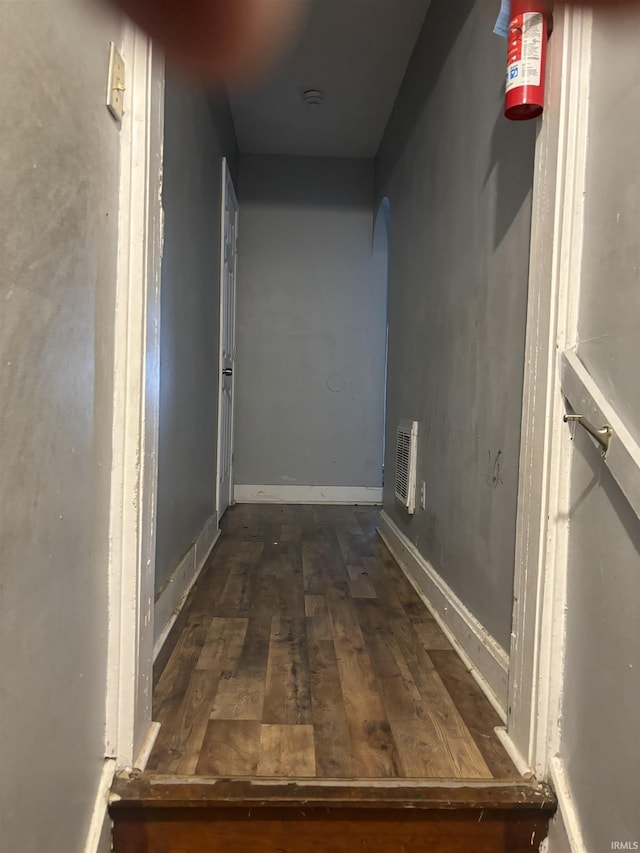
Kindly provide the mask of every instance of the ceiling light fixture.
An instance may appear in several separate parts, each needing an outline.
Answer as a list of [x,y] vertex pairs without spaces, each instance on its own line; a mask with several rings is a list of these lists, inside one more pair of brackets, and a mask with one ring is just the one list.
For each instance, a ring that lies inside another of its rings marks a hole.
[[303,92],[302,98],[304,103],[309,107],[318,107],[323,105],[325,97],[323,91],[315,89],[311,89]]

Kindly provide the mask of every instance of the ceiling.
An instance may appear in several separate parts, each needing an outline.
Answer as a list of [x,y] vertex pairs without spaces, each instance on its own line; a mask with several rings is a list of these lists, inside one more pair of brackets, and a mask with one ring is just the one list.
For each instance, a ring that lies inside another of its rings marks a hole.
[[[231,89],[228,94],[241,152],[316,156],[371,158],[376,154],[412,52],[431,0],[309,0],[308,15],[296,42],[277,69],[250,90]],[[302,92],[311,89],[321,89],[326,99],[321,107],[309,107],[302,101]]]

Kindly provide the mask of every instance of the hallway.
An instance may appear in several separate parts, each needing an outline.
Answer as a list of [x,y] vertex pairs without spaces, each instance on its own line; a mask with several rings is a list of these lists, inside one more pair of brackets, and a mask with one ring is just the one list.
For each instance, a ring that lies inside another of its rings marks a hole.
[[183,776],[352,779],[421,779],[516,780],[520,778],[493,731],[500,719],[376,533],[379,511],[371,507],[237,505],[228,511],[222,523],[223,532],[156,665],[153,717],[162,727],[146,770],[151,773]]
[[[435,0],[299,0],[309,13],[283,62],[257,73],[254,86],[204,87],[182,75],[144,32],[106,2],[18,3],[0,4],[0,67],[6,124],[3,137],[0,310],[1,648],[7,650],[0,694],[4,788],[0,804],[0,847],[8,853],[409,853],[531,853],[576,853],[640,847],[640,383],[640,239],[640,0],[557,3],[546,53],[546,107],[537,121],[509,123],[504,116],[508,44],[493,32],[500,3]],[[384,505],[378,522],[374,509],[291,508],[292,504],[326,501]],[[237,263],[235,346],[226,345],[230,282]],[[231,212],[225,171],[237,189],[239,239],[233,247]],[[378,539],[375,527],[430,608],[431,618]],[[412,441],[398,466],[397,433]],[[281,506],[250,506],[268,497]]]

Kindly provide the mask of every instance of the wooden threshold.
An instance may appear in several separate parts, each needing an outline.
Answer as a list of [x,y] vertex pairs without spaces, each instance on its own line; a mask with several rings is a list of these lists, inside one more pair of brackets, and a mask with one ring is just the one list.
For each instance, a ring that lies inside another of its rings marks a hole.
[[199,808],[216,805],[241,808],[301,806],[383,808],[389,807],[455,809],[461,808],[510,810],[532,807],[546,814],[555,813],[556,801],[552,791],[546,784],[534,781],[518,783],[508,780],[428,780],[386,779],[359,781],[338,779],[334,780],[263,778],[230,779],[152,774],[126,771],[117,775],[111,790],[110,807],[117,811],[139,806],[159,810],[176,807]]
[[413,853],[419,851],[441,853],[532,853],[547,835],[549,821],[557,805],[549,787],[532,782],[519,784],[511,782],[452,780],[432,782],[380,779],[363,783],[341,780],[274,780],[197,778],[134,773],[117,776],[112,791],[109,808],[114,824],[114,853],[230,853],[318,853],[353,853],[354,849],[375,853]]

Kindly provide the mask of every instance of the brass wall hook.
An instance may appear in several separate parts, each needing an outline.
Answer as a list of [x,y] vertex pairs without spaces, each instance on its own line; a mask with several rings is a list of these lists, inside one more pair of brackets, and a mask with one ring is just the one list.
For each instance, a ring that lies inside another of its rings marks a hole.
[[606,424],[601,428],[596,428],[588,421],[584,415],[579,414],[567,415],[564,416],[564,423],[575,422],[582,426],[598,443],[602,449],[603,458],[605,457],[610,447],[611,441],[614,436],[614,430],[610,425]]

